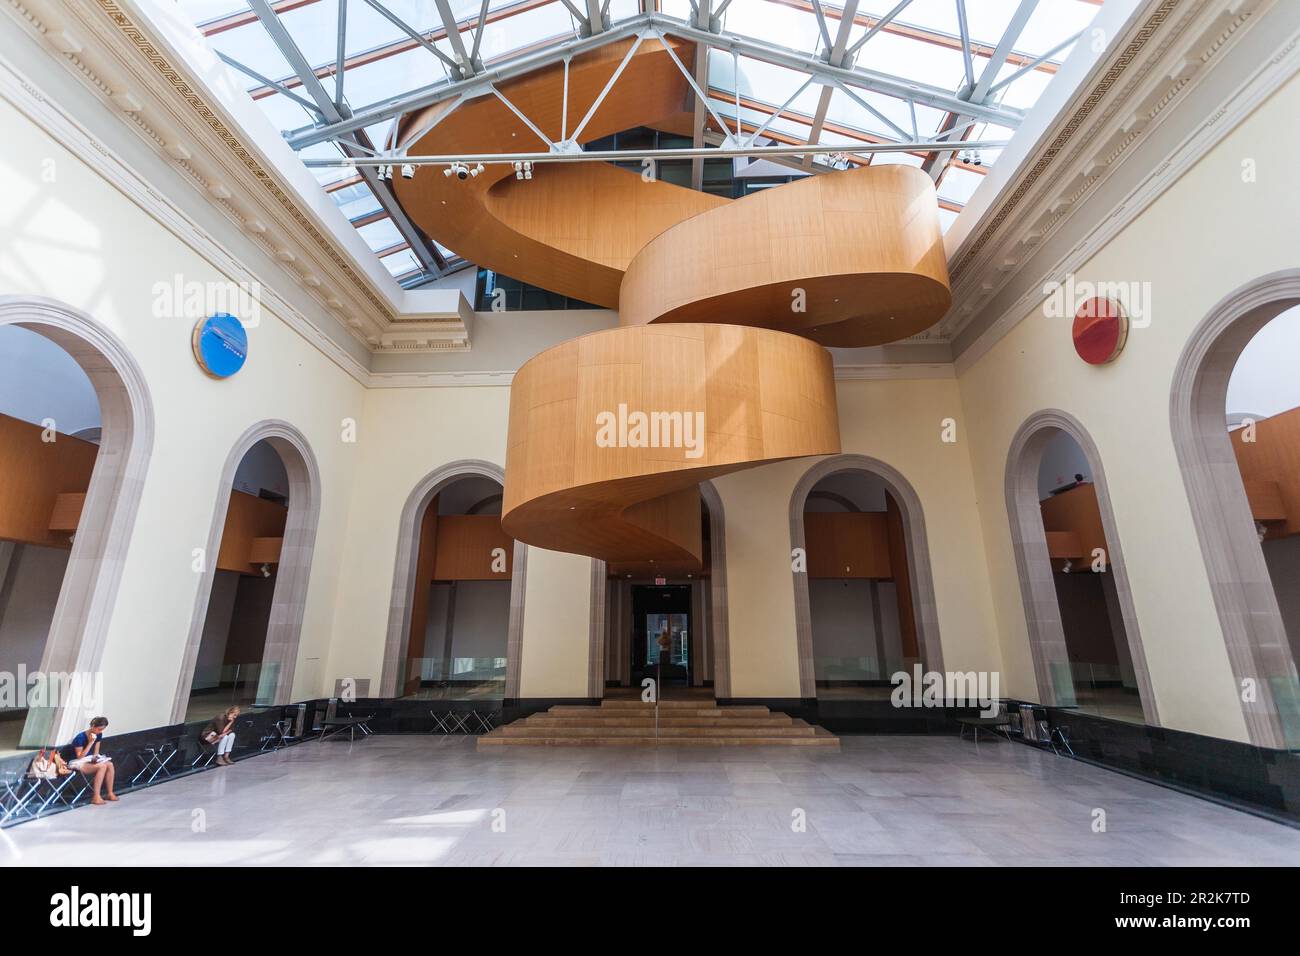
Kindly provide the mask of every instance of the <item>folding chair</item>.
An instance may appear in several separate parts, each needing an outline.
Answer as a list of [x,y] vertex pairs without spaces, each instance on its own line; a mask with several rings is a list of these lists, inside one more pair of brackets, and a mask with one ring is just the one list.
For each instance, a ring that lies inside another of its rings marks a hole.
[[[27,811],[29,816],[39,818],[52,804],[59,803],[71,809],[84,796],[88,789],[80,771],[74,770],[69,774],[51,779],[34,777],[29,773],[24,777],[29,787],[21,797],[14,813],[15,816],[34,803],[36,809]],[[80,782],[70,800],[67,792],[75,780]]]
[[467,712],[457,713],[453,711],[448,713],[452,726],[450,733],[470,734],[469,723],[471,712]]
[[215,745],[207,743],[200,736],[198,752],[190,763],[190,769],[207,769],[217,757],[217,749]]
[[143,747],[139,755],[145,759],[143,765],[131,779],[130,784],[134,787],[147,772],[149,777],[145,780],[144,786],[152,785],[157,777],[161,775],[168,777],[173,776],[167,764],[179,753],[179,739],[173,738],[156,745]]
[[275,722],[267,733],[262,735],[260,743],[260,752],[276,751],[288,745],[293,738],[287,733],[293,722],[289,719],[282,719]]
[[474,723],[474,727],[471,732],[480,734],[489,732],[493,730],[500,716],[500,710],[496,710],[487,712],[470,711],[470,718]]
[[24,788],[23,783],[23,777],[16,771],[4,771],[0,779],[0,827],[8,822],[10,818],[16,814],[20,806],[20,797]]
[[429,733],[434,733],[451,734],[449,718],[453,716],[450,712],[446,712],[440,713],[430,708],[429,713],[434,722],[434,726]]

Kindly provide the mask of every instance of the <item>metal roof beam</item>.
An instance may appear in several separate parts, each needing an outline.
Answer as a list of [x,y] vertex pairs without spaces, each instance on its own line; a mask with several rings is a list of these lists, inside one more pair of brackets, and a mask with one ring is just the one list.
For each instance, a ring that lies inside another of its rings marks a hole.
[[975,118],[1016,129],[1025,116],[1021,111],[993,104],[973,104],[944,89],[857,67],[834,67],[815,56],[781,46],[728,33],[714,33],[657,13],[637,15],[598,35],[562,41],[548,48],[502,62],[499,66],[466,80],[441,82],[359,109],[347,120],[292,131],[286,138],[292,147],[300,149],[433,104],[455,95],[479,96],[489,92],[492,84],[515,78],[570,57],[654,29],[668,35],[805,73],[823,85],[843,84],[858,89],[869,90],[949,112],[963,112]]
[[[264,26],[268,34],[302,81],[304,90],[316,104],[322,115],[330,122],[342,121],[346,116],[347,106],[340,108],[329,95],[272,7],[269,0],[249,0],[250,6]],[[430,271],[437,271],[444,265],[441,255],[426,242],[401,208],[388,184],[379,177],[377,166],[367,165],[357,169],[373,193],[423,266]],[[338,139],[340,147],[353,159],[366,152],[373,153],[363,131],[356,131]]]

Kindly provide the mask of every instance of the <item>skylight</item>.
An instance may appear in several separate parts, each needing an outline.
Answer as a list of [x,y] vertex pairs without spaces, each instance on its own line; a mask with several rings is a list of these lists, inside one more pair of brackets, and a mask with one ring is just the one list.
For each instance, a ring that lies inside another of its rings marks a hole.
[[[462,87],[485,67],[504,67],[524,56],[537,57],[579,37],[613,33],[654,16],[658,29],[704,44],[706,91],[712,109],[698,143],[719,145],[726,133],[761,134],[762,145],[815,145],[838,153],[811,165],[812,172],[849,164],[906,163],[925,170],[936,181],[943,227],[951,225],[1001,151],[962,145],[1007,141],[1101,7],[1101,0],[845,0],[837,5],[817,0],[176,0],[253,99],[304,160],[338,159],[383,150],[404,105]],[[453,252],[425,239],[406,218],[375,169],[311,168],[315,177],[392,275],[410,287],[464,264]],[[916,150],[872,152],[873,144],[932,143]],[[366,119],[358,130],[332,128],[354,116]],[[809,171],[798,155],[779,159],[801,173]],[[341,64],[342,91],[335,85]]]

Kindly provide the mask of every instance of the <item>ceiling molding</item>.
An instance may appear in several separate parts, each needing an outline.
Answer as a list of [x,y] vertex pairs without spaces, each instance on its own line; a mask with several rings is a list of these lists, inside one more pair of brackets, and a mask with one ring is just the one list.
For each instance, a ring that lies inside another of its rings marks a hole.
[[218,270],[234,282],[259,285],[265,305],[291,328],[357,381],[366,384],[370,374],[368,369],[341,347],[241,261],[213,239],[209,232],[151,186],[113,151],[93,137],[90,132],[5,59],[0,56],[0,96],[44,131]]
[[[1263,16],[1273,0],[1151,0],[1132,20],[1114,55],[1101,61],[1047,133],[1032,157],[1003,190],[1003,198],[952,256],[954,307],[940,325],[953,344],[960,370],[974,360],[963,352],[996,325],[1003,334],[1043,299],[1042,285],[1085,261],[1155,199],[1177,176],[1214,143],[1204,143],[1194,155],[1172,156],[1149,172],[1147,183],[1158,187],[1133,194],[1101,215],[1084,205],[1114,178],[1130,157],[1166,122],[1213,125],[1206,117],[1178,114],[1176,108]],[[1072,253],[1045,271],[1031,261],[1049,242],[1078,234]],[[1036,278],[1009,309],[997,299],[1010,285],[1023,286],[1032,273]]]
[[[396,308],[388,293],[372,284],[352,254],[331,236],[329,227],[308,214],[292,186],[264,162],[233,120],[200,93],[204,85],[188,72],[182,56],[169,56],[153,31],[115,0],[66,4],[43,0],[6,0],[8,11],[161,158],[177,169],[204,198],[272,258],[280,269],[371,352],[420,350],[420,341],[431,351],[468,348],[468,329],[449,328],[463,309]],[[403,327],[400,333],[392,327],[400,317]]]
[[[1289,30],[1268,31],[1257,35],[1257,40],[1268,48],[1262,57],[1256,52],[1241,57],[1245,77],[1232,82],[1230,91],[1214,97],[1217,108],[1189,112],[1187,129],[1178,128],[1177,144],[1154,160],[1136,167],[1140,173],[1136,182],[1095,213],[1090,211],[1076,226],[1079,237],[1045,269],[1036,265],[1033,272],[1024,274],[1038,276],[1016,298],[1006,303],[998,302],[981,317],[979,324],[971,324],[957,341],[955,359],[959,372],[971,366],[1044,299],[1043,287],[1048,281],[1073,273],[1084,265],[1280,87],[1300,72],[1300,8],[1285,8],[1292,21]],[[1272,41],[1280,36],[1280,45],[1272,46]]]

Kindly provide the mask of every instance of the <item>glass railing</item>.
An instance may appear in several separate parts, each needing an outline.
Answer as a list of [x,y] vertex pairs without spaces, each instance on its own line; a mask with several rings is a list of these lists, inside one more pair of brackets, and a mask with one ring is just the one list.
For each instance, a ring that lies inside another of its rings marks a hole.
[[231,706],[238,706],[247,711],[271,706],[275,703],[280,663],[251,662],[222,665],[215,686],[192,689],[186,715],[186,721],[207,719]]
[[454,657],[414,658],[409,661],[402,696],[418,698],[453,700],[501,699],[505,694],[506,657]]
[[1118,664],[1074,661],[1062,666],[1068,669],[1068,683],[1065,689],[1072,704],[1065,702],[1061,685],[1057,684],[1059,706],[1070,707],[1083,714],[1136,723],[1144,723],[1142,702],[1133,674],[1124,672]]
[[827,700],[888,700],[894,688],[893,676],[902,671],[911,676],[913,660],[882,661],[873,655],[855,657],[820,655],[814,658],[814,672],[817,688],[817,698]]

